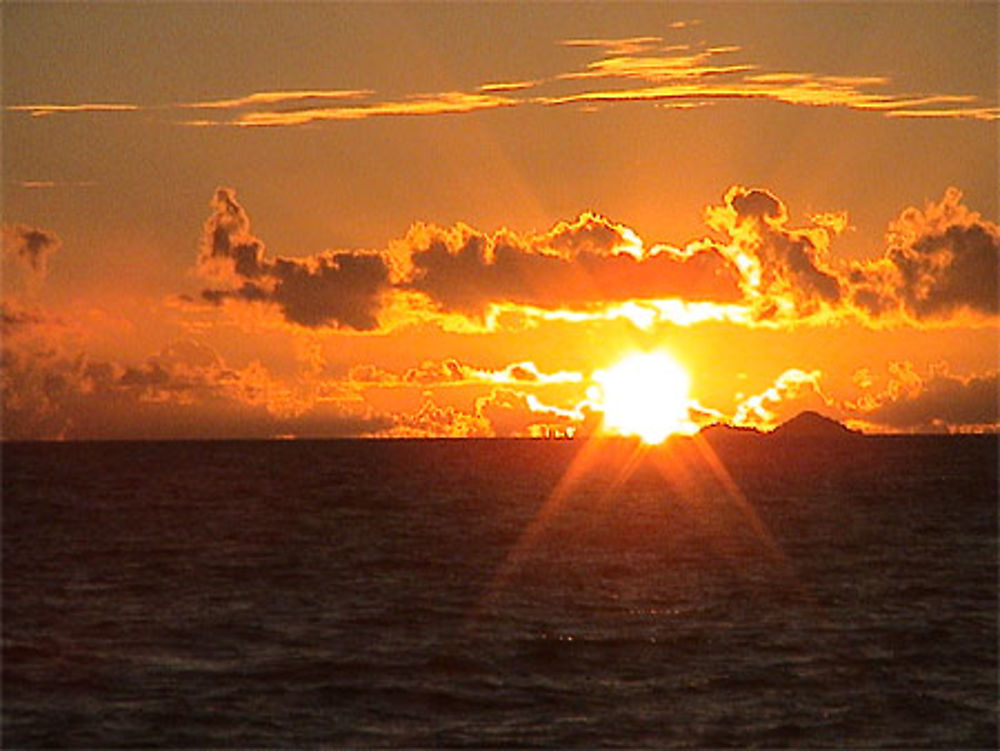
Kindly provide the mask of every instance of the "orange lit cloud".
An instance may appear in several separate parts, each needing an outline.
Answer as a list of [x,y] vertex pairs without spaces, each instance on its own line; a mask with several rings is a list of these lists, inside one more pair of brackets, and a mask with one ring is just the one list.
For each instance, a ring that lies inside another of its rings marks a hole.
[[565,410],[543,404],[535,395],[505,388],[498,388],[488,395],[477,400],[475,407],[476,414],[482,415],[489,423],[495,436],[502,437],[537,437],[567,435],[572,435],[576,427],[584,418],[583,414],[575,410]]
[[590,38],[567,39],[560,42],[563,47],[595,48],[603,50],[606,54],[619,55],[627,55],[653,51],[662,47],[663,39],[658,36],[638,36],[634,37],[610,39]]
[[833,240],[849,226],[846,211],[813,213],[806,227],[790,227],[788,207],[767,189],[733,186],[720,204],[706,207],[706,223],[723,238],[692,241],[682,248],[661,244],[646,245],[629,227],[589,212],[542,233],[518,233],[503,229],[489,235],[461,223],[449,228],[417,222],[385,251],[328,251],[305,258],[267,257],[263,242],[250,233],[250,219],[231,189],[219,188],[213,201],[213,213],[205,226],[198,266],[201,275],[217,283],[200,294],[213,305],[234,302],[273,306],[286,322],[309,328],[334,327],[368,332],[427,320],[453,331],[495,330],[557,320],[572,322],[624,319],[645,330],[663,321],[684,326],[714,320],[752,326],[819,325],[853,320],[869,326],[984,325],[996,320],[1000,227],[962,205],[960,191],[949,189],[940,203],[929,203],[923,211],[908,208],[891,224],[885,252],[871,260],[841,260],[832,255]]
[[[684,102],[703,104],[714,101],[765,100],[807,107],[841,107],[862,111],[880,112],[889,117],[1000,120],[1000,108],[984,106],[972,95],[936,93],[916,95],[872,92],[871,88],[890,86],[891,80],[884,76],[848,76],[826,75],[809,72],[760,72],[744,75],[763,67],[753,62],[735,62],[719,65],[710,63],[713,57],[743,52],[738,45],[717,45],[695,52],[685,45],[661,47],[655,37],[638,40],[571,40],[570,46],[589,46],[604,50],[605,56],[588,64],[584,70],[560,75],[559,80],[611,80],[640,81],[649,85],[627,88],[591,89],[535,99],[538,104],[552,105],[633,102],[675,103]],[[725,81],[705,80],[725,77]],[[685,54],[663,54],[678,51]]]
[[494,93],[517,91],[523,91],[534,87],[542,83],[537,80],[527,80],[525,81],[495,82],[483,84],[478,87],[478,91],[489,94]]
[[[668,102],[678,100],[705,102],[720,100],[767,100],[793,105],[816,107],[842,107],[864,111],[880,111],[887,117],[933,118],[950,117],[955,119],[1000,120],[1000,107],[958,107],[927,109],[918,108],[930,104],[963,104],[976,102],[975,97],[964,95],[939,95],[915,97],[871,94],[862,91],[855,85],[835,84],[821,78],[797,83],[680,83],[628,89],[594,90],[555,97],[539,98],[537,102],[551,106],[578,104],[629,102]],[[696,69],[687,76],[677,74],[675,78],[696,78],[733,72],[745,68],[731,66],[720,68],[705,68],[700,75]],[[638,75],[638,67],[632,66],[631,75]]]
[[417,412],[410,413],[400,413],[393,416],[393,424],[374,432],[375,437],[407,438],[456,438],[493,437],[493,432],[487,419],[480,415],[468,413],[450,406],[439,406],[431,399],[427,399]]
[[995,321],[998,314],[998,260],[1000,256],[1000,227],[961,204],[961,192],[951,187],[939,203],[929,202],[923,211],[907,208],[890,226],[884,255],[872,261],[837,262],[830,254],[831,240],[847,226],[847,215],[840,212],[812,215],[813,227],[789,228],[787,206],[769,191],[735,186],[728,191],[722,205],[706,209],[707,224],[728,237],[716,247],[740,271],[740,284],[757,322],[829,321],[836,318],[859,318],[868,325],[909,323],[913,325],[982,322]]
[[751,304],[758,320],[807,317],[839,303],[842,295],[840,282],[834,270],[828,266],[826,259],[831,232],[824,226],[808,229],[791,229],[787,227],[788,213],[784,204],[767,191],[736,186],[727,191],[723,205],[706,209],[706,220],[712,228],[727,235],[730,242],[719,246],[719,251],[731,261],[741,274],[740,285]]
[[84,103],[76,103],[72,104],[47,104],[13,105],[5,107],[10,111],[21,111],[29,113],[33,117],[43,117],[58,113],[102,113],[135,111],[141,109],[139,105],[131,104]]
[[545,437],[559,435],[571,435],[585,415],[574,410],[566,410],[544,404],[534,395],[506,388],[496,388],[486,395],[476,398],[468,411],[449,405],[440,405],[429,397],[414,412],[401,412],[390,415],[393,424],[376,432],[379,437],[412,438],[525,437]]
[[660,245],[647,249],[629,228],[588,212],[570,223],[559,223],[546,234],[522,236],[504,230],[490,236],[463,225],[449,229],[420,224],[414,226],[403,240],[391,248],[403,271],[399,287],[424,293],[444,311],[455,311],[482,317],[488,305],[505,303],[549,309],[633,300],[681,297],[730,303],[738,299],[735,275],[727,262],[712,249],[699,246],[683,250]]
[[370,90],[283,90],[279,91],[258,92],[242,97],[193,102],[179,106],[197,109],[233,109],[265,105],[282,104],[291,102],[339,100],[360,98],[375,93]]
[[737,405],[732,420],[733,425],[769,430],[804,410],[811,409],[829,413],[834,404],[833,400],[823,392],[820,386],[821,373],[817,370],[807,371],[793,368],[785,371],[775,380],[773,384],[762,392],[745,398]]
[[[581,38],[560,41],[561,48],[593,50],[598,55],[581,69],[515,81],[486,81],[470,91],[419,92],[396,99],[380,99],[372,89],[291,89],[258,92],[248,95],[162,105],[83,103],[59,104],[17,104],[6,108],[39,117],[58,113],[119,112],[144,110],[219,112],[219,118],[185,121],[186,125],[208,126],[265,127],[301,126],[308,123],[355,121],[376,117],[425,116],[468,113],[521,106],[647,102],[670,108],[700,106],[713,102],[768,101],[803,107],[837,107],[895,118],[960,119],[976,121],[1000,120],[1000,108],[969,94],[940,92],[892,92],[893,80],[883,75],[839,75],[813,71],[767,70],[758,60],[737,58],[748,53],[742,46],[730,44],[666,44],[659,35],[620,38]],[[534,90],[546,85],[569,92],[535,96]],[[322,106],[326,102],[366,98],[371,101],[350,105]],[[687,22],[675,22],[672,28],[684,28]],[[627,82],[627,88],[617,87],[617,82]]]
[[[709,61],[716,55],[738,51],[739,47],[718,47],[691,54],[677,55],[635,55],[623,54],[598,60],[587,65],[586,71],[563,74],[558,78],[566,80],[609,79],[635,79],[655,83],[694,80],[753,70],[756,66],[742,63],[727,65],[708,65]],[[688,49],[682,46],[666,49],[679,51]]]
[[488,93],[443,92],[442,93],[415,95],[405,100],[381,102],[366,105],[304,109],[272,112],[251,112],[240,116],[232,123],[242,127],[262,127],[295,126],[322,121],[355,121],[375,117],[410,116],[424,116],[465,113],[521,105],[521,100]]
[[349,383],[360,385],[376,385],[380,387],[400,387],[481,384],[529,384],[533,386],[582,382],[583,376],[578,372],[562,371],[554,373],[544,373],[531,361],[516,362],[495,370],[474,367],[451,358],[440,361],[427,360],[400,373],[395,373],[370,365],[356,365],[349,370],[347,377]]

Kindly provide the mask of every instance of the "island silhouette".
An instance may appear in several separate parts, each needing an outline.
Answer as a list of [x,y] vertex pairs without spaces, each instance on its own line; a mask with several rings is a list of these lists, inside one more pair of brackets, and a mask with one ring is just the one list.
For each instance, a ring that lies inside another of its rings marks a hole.
[[716,423],[701,429],[697,435],[711,442],[727,442],[749,438],[761,438],[771,440],[830,439],[841,439],[855,437],[863,434],[848,428],[838,421],[811,410],[799,413],[770,432],[763,432],[753,427],[737,426],[725,423]]

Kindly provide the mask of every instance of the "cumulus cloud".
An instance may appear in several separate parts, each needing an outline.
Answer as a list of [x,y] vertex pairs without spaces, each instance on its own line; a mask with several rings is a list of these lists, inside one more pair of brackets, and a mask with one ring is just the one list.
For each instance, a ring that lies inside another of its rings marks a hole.
[[263,243],[251,234],[249,217],[230,188],[218,188],[212,202],[213,213],[205,224],[199,258],[199,269],[204,275],[227,283],[225,287],[205,289],[201,294],[205,300],[217,304],[231,299],[254,303],[271,303],[277,306],[287,321],[307,327],[332,326],[364,331],[376,329],[380,298],[389,287],[389,269],[383,255],[356,251],[328,251],[306,258],[268,258]]
[[498,388],[488,395],[476,400],[475,411],[489,422],[494,435],[501,437],[544,437],[560,435],[572,435],[577,425],[584,419],[584,415],[576,410],[567,410],[544,404],[534,395],[507,388]]
[[811,228],[793,229],[788,227],[788,212],[784,203],[768,191],[734,186],[725,195],[723,205],[710,207],[706,211],[706,220],[710,227],[727,235],[727,242],[718,246],[720,251],[740,272],[740,285],[758,320],[807,317],[838,304],[842,296],[841,282],[836,272],[829,264],[827,256],[832,230],[824,223]]
[[415,225],[391,250],[401,269],[400,288],[424,293],[443,310],[481,316],[490,304],[504,303],[551,308],[680,296],[721,302],[738,299],[735,275],[727,262],[714,249],[699,246],[683,250],[658,245],[646,250],[641,241],[630,229],[593,213],[585,213],[573,222],[560,222],[547,233],[522,236],[503,230],[491,236],[463,225],[448,229],[422,224]]
[[643,329],[664,321],[684,326],[705,321],[771,326],[856,320],[868,325],[943,325],[993,321],[999,313],[997,284],[1000,228],[961,204],[961,192],[950,188],[940,202],[906,210],[891,224],[884,253],[868,261],[836,259],[831,252],[833,240],[850,225],[846,211],[812,213],[806,226],[792,226],[787,205],[769,190],[735,185],[704,212],[707,225],[721,235],[721,239],[704,238],[680,247],[663,244],[648,245],[629,227],[588,211],[543,233],[519,233],[505,229],[490,234],[459,223],[449,228],[418,222],[384,251],[339,250],[301,258],[269,257],[262,241],[250,233],[250,219],[230,188],[218,188],[204,230],[198,264],[201,274],[219,283],[202,291],[202,299],[217,305],[230,301],[275,305],[286,321],[308,328],[337,327],[366,331],[429,320],[451,329],[527,325],[543,320],[589,321],[625,318]]
[[4,224],[3,229],[3,252],[4,258],[16,261],[24,265],[35,275],[39,278],[44,278],[47,274],[49,257],[61,247],[61,240],[53,233],[42,229],[30,227],[22,224]]
[[706,208],[707,224],[726,237],[713,247],[739,271],[739,285],[750,311],[749,323],[826,322],[833,319],[856,318],[869,325],[909,323],[919,325],[993,321],[1000,312],[998,282],[1000,251],[1000,227],[961,204],[962,193],[950,187],[940,202],[929,202],[923,210],[908,207],[890,225],[884,252],[873,261],[839,261],[830,255],[831,241],[849,225],[846,211],[825,212],[810,216],[811,226],[794,228],[789,225],[789,212],[783,201],[765,189],[734,186],[725,193],[723,204]]
[[908,208],[891,224],[887,238],[887,249],[883,257],[872,262],[854,264],[848,274],[852,304],[874,319],[893,314],[902,314],[915,321],[941,321],[962,313],[992,318],[1000,314],[1000,298],[998,294],[998,275],[1000,271],[1000,227],[964,206],[961,191],[949,187],[940,202],[928,202],[923,210]]
[[890,363],[888,380],[880,390],[870,389],[873,381],[870,371],[858,382],[867,388],[860,398],[849,405],[852,412],[863,423],[874,429],[910,432],[945,432],[996,431],[1000,426],[1000,384],[997,371],[961,377],[950,373],[945,366],[934,367],[926,377],[920,376],[909,362]]

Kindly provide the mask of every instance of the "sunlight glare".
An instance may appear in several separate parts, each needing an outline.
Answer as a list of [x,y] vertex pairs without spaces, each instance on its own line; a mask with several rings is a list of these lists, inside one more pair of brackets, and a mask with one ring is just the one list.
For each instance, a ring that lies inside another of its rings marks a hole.
[[690,379],[684,369],[669,355],[664,352],[633,354],[607,369],[596,371],[593,377],[598,386],[595,394],[604,411],[603,430],[613,434],[637,436],[646,444],[660,444],[671,434],[688,431],[688,406]]

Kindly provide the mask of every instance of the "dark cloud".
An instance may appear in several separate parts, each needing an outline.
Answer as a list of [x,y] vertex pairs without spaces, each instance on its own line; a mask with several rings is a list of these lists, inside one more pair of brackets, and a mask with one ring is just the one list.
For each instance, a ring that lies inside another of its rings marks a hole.
[[423,292],[444,310],[480,316],[489,304],[503,302],[548,308],[571,307],[638,299],[658,299],[672,297],[713,301],[733,301],[739,298],[734,269],[712,247],[685,251],[658,246],[647,251],[631,230],[594,214],[584,214],[572,223],[561,223],[543,235],[520,236],[506,230],[491,236],[461,225],[450,230],[427,225],[416,225],[395,249],[405,268],[401,288]]
[[963,313],[991,317],[1000,315],[1000,295],[997,290],[1000,271],[1000,227],[961,205],[961,192],[951,187],[939,203],[928,203],[923,211],[913,208],[906,209],[890,227],[887,250],[883,258],[875,262],[855,264],[850,273],[853,304],[874,319],[900,311],[913,320],[941,321]]
[[337,399],[335,389],[327,389],[322,400],[307,385],[290,386],[274,378],[259,363],[240,369],[228,367],[214,351],[193,341],[179,341],[138,365],[96,360],[43,337],[29,342],[4,341],[0,389],[3,404],[1,433],[4,440],[75,439],[269,438],[278,435],[331,437],[373,433],[392,425],[391,419],[358,407],[357,399]]
[[308,258],[268,258],[263,242],[251,234],[249,217],[230,188],[218,188],[212,203],[213,213],[205,225],[198,265],[205,275],[227,281],[227,286],[207,289],[202,292],[203,299],[216,304],[231,299],[257,303],[274,303],[287,321],[307,327],[342,327],[365,331],[377,328],[381,297],[389,289],[389,269],[384,256],[375,253],[326,251]]
[[47,274],[48,266],[48,258],[61,247],[61,241],[54,233],[20,224],[3,226],[3,252],[5,256],[17,260],[25,265],[39,277],[43,277]]
[[928,431],[997,428],[1000,424],[1000,407],[998,401],[998,376],[996,372],[964,378],[944,372],[938,372],[908,388],[891,388],[877,400],[877,406],[863,413],[863,419],[877,425],[908,431]]
[[9,335],[15,332],[46,324],[58,324],[39,308],[30,308],[23,305],[15,299],[0,300],[0,321],[2,321],[3,333]]
[[846,226],[846,216],[831,214],[814,216],[810,227],[790,228],[786,204],[766,190],[734,186],[727,192],[722,205],[709,207],[705,215],[710,227],[725,234],[725,241],[714,246],[740,271],[740,285],[755,321],[790,322],[811,318],[859,315],[865,323],[897,322],[902,318],[912,323],[961,321],[970,315],[991,318],[999,314],[998,282],[1000,251],[1000,228],[961,204],[961,192],[951,187],[939,203],[929,202],[923,211],[909,207],[891,224],[884,253],[875,260],[838,262],[828,256],[832,237]]
[[791,227],[787,205],[766,189],[732,186],[720,204],[706,208],[706,223],[723,237],[692,242],[682,249],[664,245],[646,246],[630,228],[589,212],[540,234],[501,230],[491,235],[461,224],[448,228],[418,222],[386,252],[326,251],[307,258],[269,257],[262,242],[251,234],[249,217],[230,189],[220,188],[213,199],[213,213],[205,226],[199,262],[202,273],[220,282],[201,293],[204,300],[218,305],[228,300],[276,305],[287,321],[309,328],[331,326],[366,331],[378,329],[383,305],[394,304],[383,320],[406,320],[408,312],[418,318],[436,313],[455,313],[484,321],[492,305],[518,305],[541,310],[599,311],[620,302],[670,300],[708,304],[703,313],[749,324],[780,325],[857,318],[870,325],[901,322],[962,323],[970,316],[997,317],[1000,228],[961,205],[961,193],[951,188],[940,203],[931,203],[922,211],[907,208],[890,227],[886,250],[874,261],[838,261],[829,255],[833,238],[847,227],[846,212],[815,215],[805,227]]

